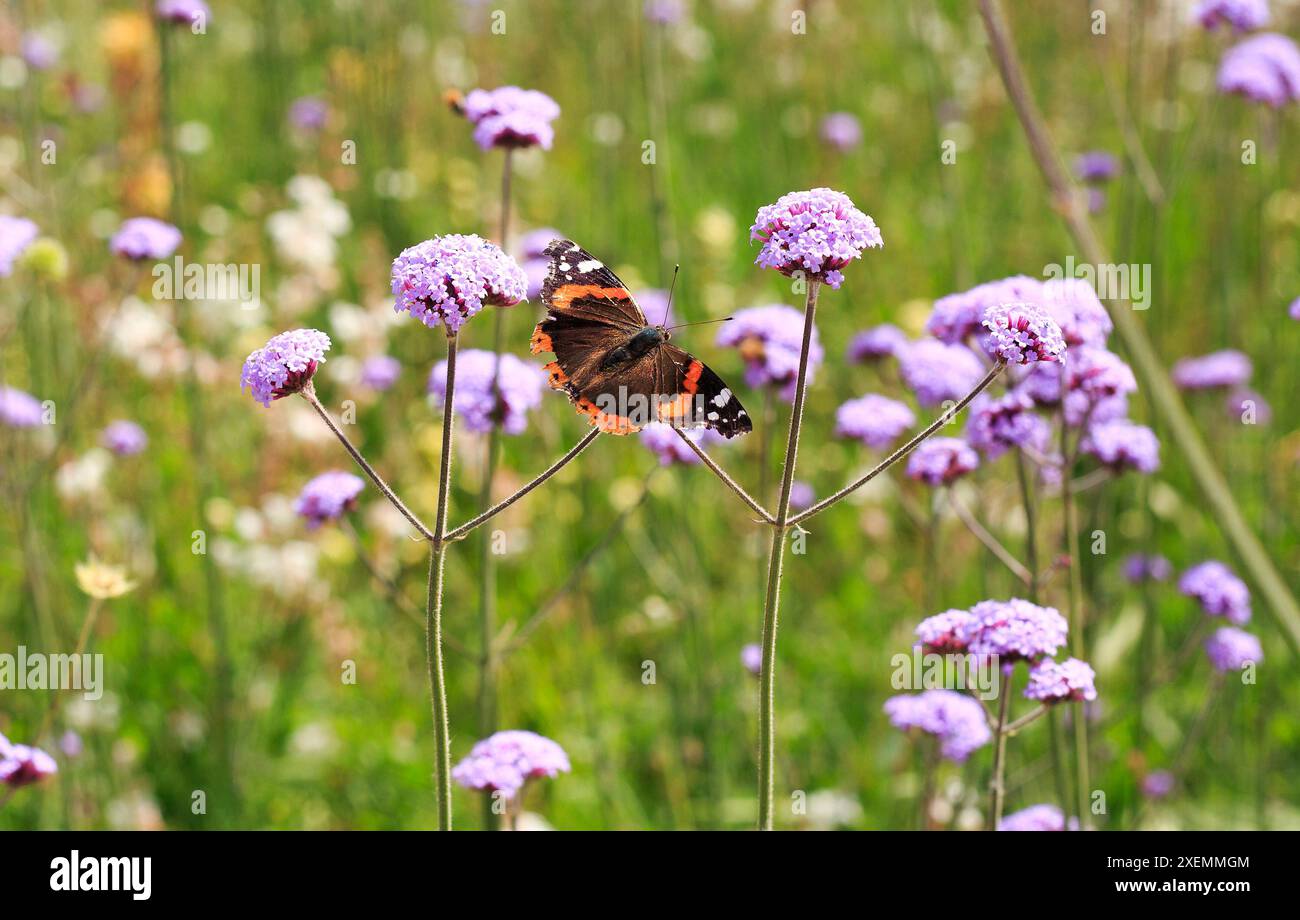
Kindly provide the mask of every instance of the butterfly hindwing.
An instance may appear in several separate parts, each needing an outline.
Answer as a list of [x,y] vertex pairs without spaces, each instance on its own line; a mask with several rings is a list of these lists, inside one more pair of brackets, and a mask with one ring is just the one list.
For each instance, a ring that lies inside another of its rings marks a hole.
[[661,392],[676,394],[675,401],[660,404],[661,420],[676,427],[706,427],[714,429],[727,438],[752,431],[752,420],[735,395],[719,376],[706,365],[682,349],[666,342],[659,350],[660,372],[668,387]]

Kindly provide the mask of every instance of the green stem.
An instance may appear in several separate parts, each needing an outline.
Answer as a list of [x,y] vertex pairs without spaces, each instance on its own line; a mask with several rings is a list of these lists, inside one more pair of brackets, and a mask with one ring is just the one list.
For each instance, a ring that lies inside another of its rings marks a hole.
[[[1060,420],[1060,449],[1063,463],[1062,490],[1065,548],[1069,559],[1067,617],[1070,633],[1070,645],[1073,656],[1082,660],[1085,656],[1084,617],[1081,564],[1078,542],[1076,507],[1073,498],[1072,477],[1077,455],[1077,442],[1072,450],[1069,440],[1069,428],[1062,412]],[[1080,703],[1076,708],[1074,722],[1076,765],[1076,798],[1080,829],[1088,830],[1088,800],[1090,788],[1087,719],[1084,705]]]
[[820,282],[815,280],[808,283],[804,320],[804,331],[794,403],[792,407],[780,491],[770,547],[762,638],[762,657],[760,677],[759,811],[758,824],[759,830],[771,830],[773,825],[775,741],[774,736],[774,672],[780,589],[785,535],[789,525],[789,502],[796,464],[802,416],[806,394],[807,370]]
[[995,832],[1001,820],[1005,795],[1005,759],[1007,735],[1005,730],[1009,701],[1009,675],[1003,674],[999,665],[999,705],[995,737],[994,763],[990,785],[990,810],[987,829]]

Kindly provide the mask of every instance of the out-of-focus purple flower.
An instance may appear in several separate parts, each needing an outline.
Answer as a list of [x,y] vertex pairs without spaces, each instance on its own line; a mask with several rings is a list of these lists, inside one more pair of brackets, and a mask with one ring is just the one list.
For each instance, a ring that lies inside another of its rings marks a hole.
[[1169,770],[1155,770],[1146,774],[1142,779],[1140,786],[1142,793],[1145,797],[1158,800],[1166,797],[1171,794],[1176,783],[1174,775]]
[[1248,587],[1226,564],[1215,560],[1210,560],[1192,567],[1183,574],[1179,582],[1179,589],[1183,594],[1196,600],[1207,615],[1223,617],[1235,625],[1245,625],[1251,618],[1251,601]]
[[841,152],[847,152],[855,148],[861,143],[863,134],[861,124],[857,117],[847,112],[835,112],[827,115],[822,121],[820,128],[820,134],[822,141],[832,148]]
[[1300,296],[1290,303],[1288,310],[1289,315],[1292,320],[1300,321]]
[[806,482],[796,480],[791,483],[790,504],[791,511],[800,511],[812,506],[815,502],[816,498],[815,492],[812,486]]
[[[716,340],[719,347],[736,347],[746,365],[745,380],[750,387],[777,386],[782,388],[781,396],[788,401],[793,401],[802,344],[804,314],[800,311],[786,305],[768,305],[740,310],[734,314],[732,320],[720,328]],[[815,325],[810,345],[807,378],[811,385],[824,354]]]
[[919,645],[927,653],[945,654],[965,651],[968,639],[967,631],[972,619],[972,614],[968,610],[952,609],[929,617],[920,622],[915,630]]
[[[1048,804],[1038,804],[1004,816],[998,824],[998,831],[1025,832],[1029,831],[1044,832],[1063,832],[1066,828],[1066,822],[1062,811],[1056,806]],[[1070,818],[1071,831],[1077,828],[1077,819]]]
[[1107,196],[1105,190],[1096,186],[1088,186],[1085,191],[1085,195],[1089,214],[1098,214],[1104,210],[1107,200]]
[[897,350],[908,343],[906,335],[896,326],[886,323],[865,330],[855,335],[850,342],[847,351],[847,357],[850,362],[863,362],[872,361],[896,354]]
[[534,300],[541,296],[544,285],[549,269],[549,260],[540,258],[533,258],[522,262],[521,266],[526,278],[526,300]]
[[12,274],[14,261],[26,250],[39,234],[39,230],[36,224],[29,219],[0,214],[0,277],[7,277]]
[[636,298],[650,324],[670,327],[676,324],[677,320],[669,302],[670,292],[666,290],[657,288],[644,289],[638,293]]
[[459,784],[468,789],[489,792],[500,792],[507,798],[514,798],[530,779],[546,777],[553,778],[561,772],[570,772],[571,768],[567,753],[555,742],[531,731],[509,730],[496,733],[474,745],[469,755],[454,767],[451,775]]
[[1099,462],[1116,472],[1131,468],[1147,475],[1154,472],[1160,467],[1158,438],[1150,428],[1132,422],[1126,419],[1117,419],[1090,425],[1080,447],[1082,451],[1097,458]]
[[0,782],[14,789],[38,782],[48,776],[57,773],[57,765],[53,757],[41,749],[21,744],[12,743],[4,735],[0,733]]
[[1267,0],[1201,0],[1195,11],[1195,19],[1207,30],[1214,30],[1221,24],[1226,24],[1238,32],[1247,32],[1262,28],[1270,22],[1270,15]]
[[1176,385],[1185,390],[1207,389],[1221,387],[1237,387],[1247,385],[1252,373],[1252,365],[1250,359],[1240,351],[1229,349],[1210,353],[1203,356],[1183,359],[1177,362],[1172,371],[1172,378]]
[[1044,309],[1033,303],[1003,303],[989,308],[984,314],[982,325],[989,334],[980,341],[988,354],[1011,365],[1022,365],[1040,362],[1059,362],[1067,349],[1060,328]]
[[[641,429],[639,436],[641,443],[658,457],[661,465],[668,466],[678,463],[687,464],[698,464],[702,462],[696,453],[682,441],[673,427],[660,422],[651,422]],[[725,443],[725,439],[712,429],[702,428],[682,429],[682,434],[703,448],[715,444]]]
[[408,312],[431,328],[444,323],[450,335],[456,334],[467,320],[487,306],[512,306],[525,298],[528,281],[522,269],[497,246],[475,235],[446,235],[424,241],[403,251],[394,261],[392,269],[392,291],[396,298],[395,310]]
[[681,20],[685,14],[685,6],[682,0],[646,0],[643,8],[645,17],[648,21],[662,25],[671,25]]
[[1066,640],[1067,622],[1055,608],[1040,606],[1017,597],[1004,601],[988,600],[978,603],[970,609],[971,619],[959,628],[957,638],[966,644],[968,651],[977,655],[995,655],[1006,661],[1028,660],[1032,661],[1045,656],[1053,657]]
[[982,394],[972,403],[965,432],[966,441],[990,460],[998,458],[1011,448],[1028,446],[1041,451],[1046,449],[1050,438],[1050,425],[1034,411],[1035,405],[1028,396],[1016,389],[995,398]]
[[1248,663],[1257,663],[1263,660],[1262,646],[1256,636],[1235,627],[1221,627],[1207,639],[1205,646],[1207,654],[1213,667],[1222,672],[1241,670]]
[[757,676],[761,672],[762,654],[762,650],[760,645],[756,643],[750,643],[743,646],[740,653],[740,658],[743,668],[750,673]]
[[545,250],[552,241],[565,238],[564,234],[553,228],[547,227],[535,229],[524,234],[520,237],[516,245],[517,252],[522,260],[541,259],[545,258]]
[[1300,99],[1300,48],[1287,36],[1277,33],[1260,33],[1244,40],[1227,51],[1223,56],[1217,78],[1220,92],[1240,94],[1253,101],[1264,103],[1276,108]]
[[306,519],[308,529],[315,529],[325,523],[339,518],[356,507],[357,499],[366,484],[361,478],[349,472],[335,470],[320,474],[306,483],[295,502],[293,511]]
[[67,758],[75,758],[80,756],[84,748],[83,742],[80,736],[74,730],[68,729],[60,738],[58,744],[60,750]]
[[1043,659],[1030,668],[1028,684],[1023,694],[1027,698],[1047,703],[1089,701],[1096,699],[1095,672],[1087,663],[1076,658],[1069,658],[1059,663],[1050,659]]
[[1227,397],[1225,403],[1227,413],[1233,419],[1240,422],[1251,424],[1268,424],[1272,417],[1271,407],[1262,395],[1246,387],[1242,387],[1232,390]]
[[401,372],[401,363],[395,358],[388,355],[375,355],[368,358],[363,362],[360,373],[360,381],[363,386],[381,392],[388,390],[397,382]]
[[324,356],[331,346],[328,335],[316,329],[297,329],[276,335],[263,347],[250,353],[243,366],[241,377],[241,392],[248,389],[256,401],[269,408],[270,402],[301,391],[311,380],[318,366],[326,360]]
[[474,140],[484,150],[495,147],[516,149],[539,146],[546,150],[551,148],[554,137],[554,130],[551,124],[560,114],[560,107],[549,95],[536,90],[526,90],[516,86],[504,86],[492,90],[474,89],[465,97],[463,109],[466,117],[474,126]]
[[872,218],[856,208],[847,195],[827,188],[787,193],[776,202],[759,209],[750,231],[750,241],[761,241],[762,246],[755,264],[792,276],[802,275],[809,280],[823,281],[832,288],[838,289],[843,279],[841,270],[868,249],[884,246],[881,232]]
[[986,313],[990,308],[1007,303],[1042,302],[1042,282],[1024,275],[1018,275],[980,284],[966,291],[947,295],[936,300],[926,326],[926,332],[943,342],[953,344],[964,342],[979,329]]
[[1113,326],[1109,314],[1092,287],[1087,281],[1077,278],[1050,279],[1041,286],[1041,305],[1057,323],[1068,346],[1104,346]]
[[915,415],[906,404],[876,394],[870,394],[845,402],[836,410],[836,436],[857,439],[870,448],[880,449],[888,446],[900,435],[915,424]]
[[22,37],[21,50],[22,56],[25,62],[33,71],[44,71],[56,66],[59,56],[58,49],[49,39],[37,32],[28,32]]
[[1071,351],[1065,363],[1064,415],[1068,424],[1077,427],[1086,423],[1095,424],[1122,416],[1127,410],[1126,396],[1137,389],[1136,379],[1130,367],[1115,354],[1103,348],[1085,346]]
[[970,754],[990,741],[991,736],[982,707],[976,700],[962,693],[945,689],[932,689],[914,695],[904,694],[892,697],[883,705],[892,725],[901,730],[917,729],[939,739],[941,756],[955,762],[964,762]]
[[1160,554],[1132,554],[1125,559],[1124,566],[1124,575],[1130,582],[1137,583],[1149,580],[1156,581],[1166,581],[1173,575],[1173,567],[1169,560]]
[[321,96],[313,95],[296,98],[290,105],[288,112],[288,119],[292,127],[302,132],[318,132],[326,126],[329,114],[329,106]]
[[140,453],[145,449],[148,443],[148,438],[144,430],[137,424],[128,420],[117,420],[106,426],[101,435],[101,442],[104,447],[119,456],[128,456]]
[[20,428],[27,428],[39,426],[44,423],[44,412],[42,404],[37,398],[23,391],[9,387],[0,387],[0,421],[9,427]]
[[985,369],[978,356],[966,346],[959,344],[946,344],[936,339],[929,338],[908,343],[900,347],[896,353],[900,363],[900,371],[903,381],[915,394],[919,403],[927,407],[937,406],[947,400],[956,400],[966,395],[984,377]]
[[936,487],[950,484],[962,476],[978,468],[979,456],[967,442],[959,438],[942,437],[929,439],[917,447],[908,460],[907,473],[909,477]]
[[134,261],[156,260],[169,258],[181,244],[182,234],[175,226],[151,217],[137,217],[125,220],[110,241],[110,248],[113,253]]
[[206,23],[211,17],[211,12],[205,0],[158,0],[155,6],[155,14],[161,20],[178,24],[191,25],[199,22]]
[[[460,353],[458,357],[453,410],[461,417],[469,430],[480,433],[490,432],[494,424],[500,424],[505,434],[518,435],[526,429],[528,412],[541,404],[545,376],[541,368],[507,353],[502,354],[499,373],[492,351],[471,349]],[[445,398],[447,363],[444,359],[435,366],[429,378],[428,389],[439,400]],[[494,375],[497,383],[495,394],[493,388]]]
[[1075,161],[1075,174],[1080,181],[1087,183],[1105,182],[1115,178],[1119,170],[1119,163],[1116,157],[1107,151],[1088,151],[1078,155]]

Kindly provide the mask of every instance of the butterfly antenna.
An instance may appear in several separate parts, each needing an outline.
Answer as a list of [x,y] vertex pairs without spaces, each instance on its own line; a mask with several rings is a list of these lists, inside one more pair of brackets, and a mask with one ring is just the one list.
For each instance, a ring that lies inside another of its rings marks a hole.
[[668,317],[670,310],[676,282],[680,267],[678,263],[674,268],[674,272],[670,287],[669,295],[665,307],[664,314],[659,325],[664,326]]
[[671,327],[665,327],[670,330],[693,326],[705,325],[730,321],[735,318],[728,315],[728,317],[721,318],[675,325]]

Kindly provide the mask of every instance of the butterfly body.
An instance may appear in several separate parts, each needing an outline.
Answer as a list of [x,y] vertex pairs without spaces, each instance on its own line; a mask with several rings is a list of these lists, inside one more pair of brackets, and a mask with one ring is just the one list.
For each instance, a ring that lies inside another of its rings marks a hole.
[[670,342],[670,330],[650,323],[628,290],[613,272],[571,240],[556,239],[544,250],[550,262],[542,294],[549,315],[534,330],[531,345],[532,353],[553,352],[557,358],[546,366],[551,387],[565,392],[592,425],[612,434],[627,435],[655,421],[680,428],[709,427],[729,438],[752,430],[751,418],[725,383],[700,361]]

